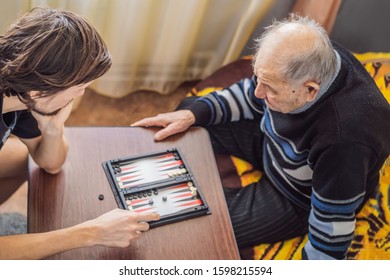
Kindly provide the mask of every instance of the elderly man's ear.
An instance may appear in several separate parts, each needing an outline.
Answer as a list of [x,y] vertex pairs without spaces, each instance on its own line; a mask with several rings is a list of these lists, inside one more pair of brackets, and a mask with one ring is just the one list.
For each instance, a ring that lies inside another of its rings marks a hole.
[[306,87],[307,91],[307,102],[309,102],[313,101],[316,97],[319,91],[320,85],[315,82],[307,82],[303,85]]

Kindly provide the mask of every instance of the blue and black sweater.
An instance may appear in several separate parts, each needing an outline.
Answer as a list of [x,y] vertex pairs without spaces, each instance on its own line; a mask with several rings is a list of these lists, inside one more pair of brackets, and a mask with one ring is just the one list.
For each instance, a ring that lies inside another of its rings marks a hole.
[[263,160],[264,172],[276,188],[297,205],[310,210],[309,223],[309,242],[304,246],[303,257],[310,259],[343,259],[354,235],[356,213],[361,209],[365,201],[375,193],[379,179],[379,171],[390,152],[390,107],[373,80],[358,60],[350,53],[338,45],[334,45],[338,60],[338,72],[329,83],[322,84],[317,99],[299,110],[286,114],[273,111],[262,100],[255,97],[256,77],[246,78],[223,90],[213,92],[197,99],[186,107],[194,113],[196,118],[196,125],[214,125],[246,119],[253,120],[258,118],[260,130],[264,133]]

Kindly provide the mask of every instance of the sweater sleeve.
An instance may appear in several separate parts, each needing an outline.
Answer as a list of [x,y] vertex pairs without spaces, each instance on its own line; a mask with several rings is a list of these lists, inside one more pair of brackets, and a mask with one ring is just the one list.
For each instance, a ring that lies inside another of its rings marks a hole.
[[376,155],[374,151],[368,147],[360,144],[348,143],[350,144],[339,145],[328,148],[320,155],[317,162],[313,164],[313,179],[312,206],[309,218],[309,226],[308,243],[304,246],[302,254],[304,259],[345,259],[347,251],[352,241],[354,234],[357,211],[362,207],[365,199],[365,193],[367,178],[376,174],[370,174],[370,167],[375,165]]
[[252,78],[245,78],[225,89],[212,92],[202,97],[185,99],[178,107],[176,110],[181,109],[189,109],[194,113],[196,120],[195,125],[200,125],[204,126],[220,124],[237,121],[244,119],[251,119],[260,118],[263,113],[263,109],[264,105],[263,100],[259,99],[254,96],[254,92],[256,87],[256,79],[254,75]]

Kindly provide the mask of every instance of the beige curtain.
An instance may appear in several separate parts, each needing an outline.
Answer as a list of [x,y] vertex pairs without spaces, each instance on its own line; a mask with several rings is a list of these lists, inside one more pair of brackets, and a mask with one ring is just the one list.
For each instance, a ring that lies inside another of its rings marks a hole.
[[12,1],[0,0],[0,24],[3,32],[7,24],[23,12],[35,6],[49,6],[73,11],[88,18],[98,30],[106,42],[113,57],[113,65],[109,72],[94,82],[91,88],[104,95],[114,97],[121,97],[138,90],[152,90],[164,94],[169,93],[184,81],[201,79],[208,75],[221,66],[237,59],[256,25],[270,8],[275,0],[119,0],[16,0]]

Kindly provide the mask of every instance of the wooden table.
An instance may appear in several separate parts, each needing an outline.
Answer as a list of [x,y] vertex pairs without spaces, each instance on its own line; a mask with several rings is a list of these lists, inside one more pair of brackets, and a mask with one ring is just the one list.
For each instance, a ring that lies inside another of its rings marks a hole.
[[[176,259],[190,260],[195,259],[239,259],[239,256],[221,184],[207,131],[201,128],[192,128],[187,132],[169,138],[162,142],[154,142],[153,137],[156,130],[133,127],[66,127],[65,133],[69,143],[69,153],[61,172],[56,175],[51,175],[42,170],[30,159],[29,164],[28,229],[29,233],[44,232],[71,226],[96,217],[117,207],[114,197],[106,176],[102,167],[102,163],[107,160],[161,151],[175,147],[180,150],[195,178],[203,195],[211,210],[212,214],[154,228],[144,233],[140,239],[133,241],[128,248],[108,248],[101,246],[97,246],[72,250],[54,255],[50,259],[165,259],[169,260]],[[98,200],[100,194],[104,194],[104,200]]]

